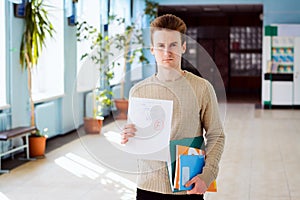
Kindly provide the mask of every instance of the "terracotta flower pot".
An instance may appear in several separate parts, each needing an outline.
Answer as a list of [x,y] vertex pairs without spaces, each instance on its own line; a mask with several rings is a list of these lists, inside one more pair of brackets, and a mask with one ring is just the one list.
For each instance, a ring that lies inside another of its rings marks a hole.
[[100,134],[101,132],[101,131],[103,124],[103,119],[91,118],[88,117],[84,118],[84,129],[86,133]]
[[45,156],[46,142],[47,137],[38,137],[32,136],[30,137],[29,138],[29,153],[30,157],[43,157]]
[[116,119],[121,120],[127,120],[128,104],[128,100],[124,99],[116,99],[114,100],[117,110],[118,108],[118,113],[116,117]]

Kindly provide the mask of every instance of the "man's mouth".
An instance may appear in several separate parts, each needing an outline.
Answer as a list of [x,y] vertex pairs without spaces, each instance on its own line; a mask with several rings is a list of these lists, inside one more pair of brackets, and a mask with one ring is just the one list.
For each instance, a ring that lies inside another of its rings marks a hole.
[[172,58],[166,58],[168,59],[163,59],[163,62],[169,62],[173,60]]

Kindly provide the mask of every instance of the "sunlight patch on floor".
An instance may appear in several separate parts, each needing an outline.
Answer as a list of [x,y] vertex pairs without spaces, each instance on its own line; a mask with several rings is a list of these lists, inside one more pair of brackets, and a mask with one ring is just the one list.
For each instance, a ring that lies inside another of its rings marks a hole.
[[55,158],[55,163],[62,168],[80,178],[87,177],[93,180],[99,179],[100,181],[99,183],[109,189],[113,189],[116,193],[121,195],[121,199],[124,200],[134,199],[136,187],[136,183],[117,174],[113,172],[91,162],[73,153],[68,153],[56,159]]
[[0,193],[0,200],[10,200],[8,197],[1,192]]
[[81,178],[85,176],[92,179],[95,179],[99,177],[99,174],[87,168],[87,167],[80,164],[64,156],[55,159],[55,163],[59,166],[73,174],[78,177]]
[[121,146],[124,146],[124,144],[121,144],[121,137],[120,133],[118,133],[113,131],[109,131],[107,132],[106,132],[103,134],[108,141],[118,144]]

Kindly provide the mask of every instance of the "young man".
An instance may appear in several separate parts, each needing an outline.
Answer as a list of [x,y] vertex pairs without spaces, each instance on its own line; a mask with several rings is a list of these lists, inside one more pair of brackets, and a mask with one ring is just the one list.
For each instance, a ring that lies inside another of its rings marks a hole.
[[[199,174],[186,183],[187,186],[194,185],[192,190],[173,193],[171,189],[166,164],[160,161],[148,161],[144,160],[139,162],[139,166],[140,170],[145,172],[138,175],[137,190],[137,199],[141,199],[145,200],[150,199],[203,199],[203,195],[212,181],[216,179],[218,172],[218,166],[224,147],[224,136],[223,127],[219,116],[217,100],[214,90],[211,84],[206,80],[181,69],[181,58],[186,49],[186,42],[185,38],[186,26],[184,22],[179,18],[170,14],[157,17],[151,24],[151,52],[155,58],[157,66],[157,73],[135,85],[130,92],[130,97],[171,100],[173,101],[173,111],[171,131],[171,140],[203,136],[206,140],[205,146],[206,154],[205,166],[201,174]],[[122,139],[122,143],[127,143],[130,138],[135,136],[136,129],[134,124],[128,124],[123,128]]]

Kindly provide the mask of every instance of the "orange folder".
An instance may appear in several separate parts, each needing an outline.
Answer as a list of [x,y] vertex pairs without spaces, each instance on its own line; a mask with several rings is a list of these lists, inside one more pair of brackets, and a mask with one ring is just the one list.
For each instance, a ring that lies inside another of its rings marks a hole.
[[[176,159],[175,172],[174,183],[174,187],[175,189],[179,189],[179,181],[180,175],[180,162],[179,155],[205,155],[205,151],[200,149],[186,146],[178,145],[176,145]],[[217,187],[216,180],[214,180],[208,188],[207,192],[217,192]]]

